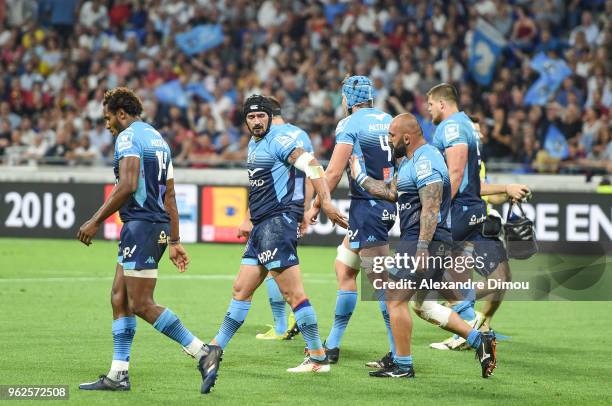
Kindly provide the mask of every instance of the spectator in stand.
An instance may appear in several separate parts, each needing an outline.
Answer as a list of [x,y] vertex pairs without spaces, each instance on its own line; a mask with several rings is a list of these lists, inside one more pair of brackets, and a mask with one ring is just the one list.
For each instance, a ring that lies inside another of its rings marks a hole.
[[44,156],[45,163],[51,165],[66,165],[73,159],[74,155],[69,135],[65,129],[62,128],[57,130],[55,144],[49,147]]
[[[342,116],[338,84],[346,74],[370,75],[377,89],[377,105],[395,112],[414,111],[427,135],[434,129],[422,106],[424,93],[440,81],[454,82],[459,89],[462,108],[471,113],[484,112],[483,128],[488,124],[489,135],[483,138],[483,149],[494,153],[487,168],[494,171],[497,157],[523,164],[522,149],[541,146],[550,122],[583,135],[573,140],[576,160],[588,154],[589,143],[602,150],[597,140],[589,141],[598,122],[607,129],[612,96],[609,55],[612,27],[608,20],[612,9],[612,2],[545,0],[510,2],[499,0],[460,3],[417,0],[400,4],[393,0],[350,2],[332,0],[321,3],[303,1],[257,0],[249,2],[203,1],[117,0],[13,0],[6,2],[6,14],[0,16],[0,121],[9,119],[11,131],[27,118],[46,134],[38,145],[54,146],[54,133],[62,130],[82,136],[88,132],[90,143],[108,159],[109,148],[108,134],[88,127],[100,118],[99,99],[102,91],[122,83],[136,89],[146,109],[143,117],[155,124],[188,165],[190,141],[175,143],[175,136],[188,131],[209,136],[219,163],[243,150],[234,148],[247,133],[240,121],[239,107],[245,96],[256,93],[276,95],[288,120],[308,126],[322,157],[328,156],[334,144],[333,129]],[[471,45],[479,18],[490,22],[509,42],[497,60],[490,85],[477,84],[470,69]],[[552,52],[564,59],[573,72],[543,105],[526,105],[526,93],[540,75],[529,67],[536,52]],[[203,24],[220,24],[223,33],[218,45],[190,56],[179,47],[175,36]],[[500,128],[493,118],[498,107],[504,108],[504,122]],[[161,85],[169,85],[169,97],[156,98]],[[180,78],[182,90],[174,95],[171,81]],[[22,133],[25,143],[38,142],[36,137]],[[176,121],[183,121],[184,131],[177,131]],[[77,107],[73,113],[65,110],[69,105]],[[507,135],[513,144],[501,144]],[[210,120],[215,122],[213,133],[209,128]],[[564,122],[568,115],[574,117],[571,123]],[[598,118],[593,122],[591,107]]]

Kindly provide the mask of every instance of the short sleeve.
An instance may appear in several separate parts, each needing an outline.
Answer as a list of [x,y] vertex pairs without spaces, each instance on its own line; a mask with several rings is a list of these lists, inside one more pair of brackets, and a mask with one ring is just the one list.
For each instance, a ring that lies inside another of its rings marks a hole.
[[339,122],[336,128],[335,137],[336,135],[336,144],[345,144],[354,145],[356,141],[355,135],[350,130],[349,126],[349,122],[350,116],[349,116]]
[[314,153],[314,150],[311,141],[309,137],[305,132],[301,132],[299,136],[303,144],[303,149],[307,152]]
[[270,148],[270,153],[278,158],[281,162],[286,162],[289,156],[298,146],[294,139],[289,136],[285,135],[280,135],[275,137],[271,140],[269,144]]
[[439,139],[442,143],[444,149],[449,148],[453,146],[463,144],[467,144],[468,142],[467,130],[457,122],[452,121],[448,123],[440,130]]
[[438,182],[442,182],[443,180],[442,176],[435,166],[431,159],[424,157],[416,161],[414,171],[415,183],[418,189],[420,189],[427,185]]
[[134,134],[133,129],[129,128],[118,135],[115,145],[115,151],[117,160],[120,160],[125,157],[132,156],[136,157],[141,158],[141,149],[139,145],[134,138]]

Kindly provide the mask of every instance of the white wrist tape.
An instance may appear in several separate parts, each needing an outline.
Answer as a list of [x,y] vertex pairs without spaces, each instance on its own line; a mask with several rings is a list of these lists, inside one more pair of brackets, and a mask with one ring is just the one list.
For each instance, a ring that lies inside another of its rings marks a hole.
[[316,165],[311,165],[311,162],[315,159],[313,155],[309,152],[305,152],[297,158],[294,164],[295,167],[305,173],[306,176],[310,179],[318,179],[323,177],[324,172],[322,166],[318,164]]

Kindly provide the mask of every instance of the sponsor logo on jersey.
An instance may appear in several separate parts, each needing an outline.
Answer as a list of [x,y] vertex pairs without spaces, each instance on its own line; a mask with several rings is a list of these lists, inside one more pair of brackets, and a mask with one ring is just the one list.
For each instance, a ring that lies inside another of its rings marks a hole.
[[349,239],[352,240],[356,238],[358,234],[359,230],[355,230],[355,231],[349,229],[347,233],[348,233]]
[[459,128],[458,124],[454,123],[450,124],[445,125],[444,134],[447,142],[450,142],[459,137]]
[[432,173],[432,168],[431,161],[426,159],[425,159],[417,161],[416,165],[416,175],[419,180],[423,179],[431,175]]
[[386,113],[376,114],[372,114],[374,113],[365,115],[365,117],[372,117],[379,121],[382,121],[387,115]]
[[337,126],[335,133],[337,135],[343,131],[348,123],[350,116],[348,116],[340,121]]
[[263,179],[250,179],[249,181],[249,185],[252,187],[260,187],[264,185],[265,184],[265,180]]
[[379,123],[381,124],[378,123],[374,124],[369,124],[368,126],[368,130],[371,132],[376,132],[383,131],[388,132],[390,125],[389,123],[385,124]]
[[381,218],[382,221],[394,221],[396,218],[396,213],[392,212],[390,213],[387,209],[383,210]]
[[154,258],[151,256],[149,256],[145,262],[145,263],[150,264],[154,264],[155,262]]
[[294,141],[291,137],[287,136],[278,136],[273,139],[278,143],[284,148],[285,148],[292,144]]
[[117,148],[118,152],[121,152],[132,147],[133,145],[132,140],[132,136],[133,134],[129,133],[131,134],[124,134],[120,135],[118,140],[117,141]]
[[406,210],[411,209],[411,204],[409,201],[408,203],[404,203],[399,205],[399,211],[403,211]]
[[288,261],[293,261],[297,259],[297,257],[293,254],[292,254],[288,257]]
[[248,174],[250,178],[254,176],[257,172],[263,169],[264,168],[256,168],[252,169],[247,169]]
[[273,259],[274,259],[275,256],[278,250],[278,248],[273,249],[275,250],[268,250],[261,252],[258,256],[258,258],[261,263],[265,263]]
[[165,142],[163,140],[159,139],[152,139],[151,141],[151,145],[155,147],[159,147],[162,148],[165,146]]
[[474,215],[472,215],[468,224],[471,226],[478,224],[479,224],[485,221],[486,217],[484,214],[480,217],[476,217],[475,213]]

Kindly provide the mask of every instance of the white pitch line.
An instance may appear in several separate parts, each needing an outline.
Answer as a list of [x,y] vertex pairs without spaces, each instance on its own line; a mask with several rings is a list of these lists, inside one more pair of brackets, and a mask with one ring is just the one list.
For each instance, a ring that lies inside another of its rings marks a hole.
[[[0,278],[0,283],[5,283],[54,282],[91,282],[112,281],[114,277],[101,276],[99,277],[52,277],[30,278]],[[235,279],[235,275],[211,274],[209,275],[164,275],[157,278],[160,280],[170,280],[174,281],[191,280],[227,280],[231,281]],[[330,283],[333,279],[328,279],[312,278],[311,275],[304,275],[304,279],[311,283]]]

